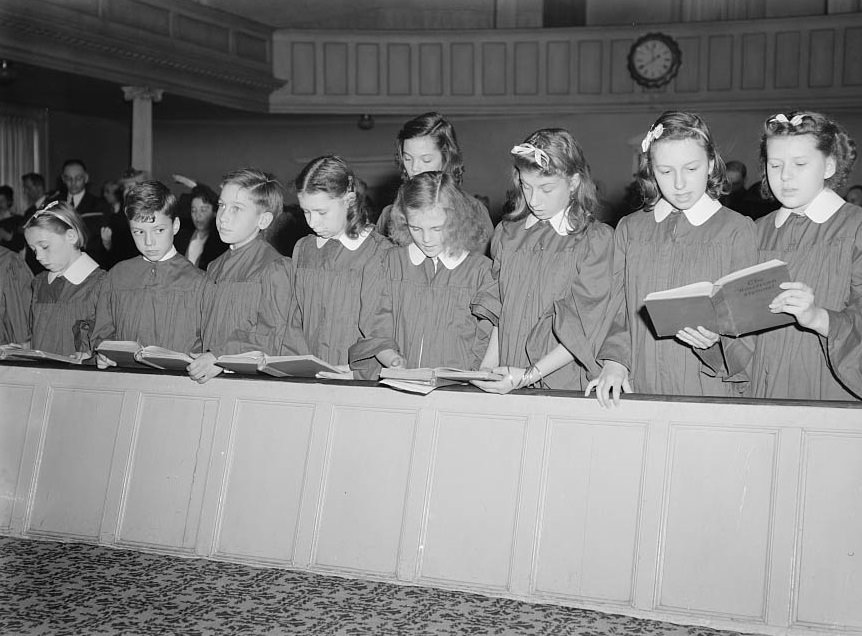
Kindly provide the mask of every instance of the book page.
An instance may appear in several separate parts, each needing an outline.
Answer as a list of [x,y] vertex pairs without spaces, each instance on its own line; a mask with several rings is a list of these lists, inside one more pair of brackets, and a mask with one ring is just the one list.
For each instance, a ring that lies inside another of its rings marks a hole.
[[730,273],[715,281],[716,286],[720,286],[732,281],[774,268],[777,268],[786,265],[786,262],[776,259],[771,260],[758,264]]
[[687,285],[662,291],[649,293],[643,300],[646,301],[705,296],[709,296],[713,293],[714,285],[709,282],[698,282]]

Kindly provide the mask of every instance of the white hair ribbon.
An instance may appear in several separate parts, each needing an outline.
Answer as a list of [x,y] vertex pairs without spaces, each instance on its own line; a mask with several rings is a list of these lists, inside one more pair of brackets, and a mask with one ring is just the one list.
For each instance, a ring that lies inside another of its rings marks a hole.
[[663,125],[660,123],[649,130],[647,134],[642,141],[641,146],[642,152],[646,153],[652,143],[656,140],[660,138],[663,133]]
[[550,163],[550,159],[546,152],[529,143],[525,143],[514,146],[509,153],[519,156],[530,156],[537,165],[539,165],[542,170],[548,170]]
[[800,125],[803,121],[803,115],[797,114],[792,119],[788,119],[787,115],[780,113],[770,119],[769,122],[776,121],[780,123],[789,124],[794,127]]

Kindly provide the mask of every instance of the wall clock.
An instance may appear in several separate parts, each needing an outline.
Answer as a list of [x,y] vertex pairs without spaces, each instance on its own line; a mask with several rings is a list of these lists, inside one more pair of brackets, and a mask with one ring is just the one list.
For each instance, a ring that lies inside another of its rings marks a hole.
[[633,79],[642,86],[649,88],[656,88],[667,84],[678,72],[681,62],[681,52],[678,45],[674,39],[662,33],[649,33],[635,41],[628,54],[628,69]]

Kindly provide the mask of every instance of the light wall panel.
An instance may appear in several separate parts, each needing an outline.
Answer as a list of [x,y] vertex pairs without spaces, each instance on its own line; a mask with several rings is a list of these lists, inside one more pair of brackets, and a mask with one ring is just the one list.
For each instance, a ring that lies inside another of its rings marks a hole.
[[34,389],[30,386],[0,385],[0,531],[10,528],[23,457],[25,441],[30,418],[30,412]]

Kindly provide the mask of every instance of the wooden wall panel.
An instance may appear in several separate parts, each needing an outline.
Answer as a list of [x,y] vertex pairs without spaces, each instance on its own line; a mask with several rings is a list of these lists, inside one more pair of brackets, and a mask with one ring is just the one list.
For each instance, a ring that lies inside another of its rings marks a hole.
[[404,44],[389,44],[387,47],[388,69],[387,77],[388,95],[395,96],[406,96],[410,94],[412,89],[411,84],[412,69],[411,62],[411,49],[410,45]]
[[838,626],[854,630],[862,630],[862,508],[862,465],[859,461],[859,454],[862,450],[862,434],[809,432],[804,436],[804,464],[807,468],[804,477],[798,541],[799,557],[796,576],[798,587],[794,620],[805,625],[833,629]]
[[570,93],[571,89],[571,44],[567,41],[552,41],[547,43],[547,53],[546,57],[547,63],[547,93],[551,95],[565,95]]
[[742,35],[742,65],[741,88],[745,90],[763,90],[766,86],[766,54],[767,38],[765,33],[753,33]]
[[419,46],[419,94],[423,96],[435,96],[442,95],[443,91],[443,49],[441,44],[423,44]]
[[674,88],[677,93],[693,93],[701,90],[700,78],[702,77],[701,68],[701,57],[700,53],[701,45],[701,39],[693,37],[683,37],[678,39],[678,43],[681,51],[681,65],[677,75],[674,81]]
[[338,406],[335,411],[330,430],[327,463],[323,480],[323,493],[319,508],[313,564],[318,568],[333,568],[371,572],[387,577],[394,577],[396,572],[417,417],[417,412],[377,408]]
[[483,95],[504,95],[507,91],[507,74],[506,53],[507,47],[505,43],[491,42],[482,43],[482,91]]
[[800,70],[800,34],[796,32],[776,33],[775,44],[775,88],[799,88]]
[[610,92],[616,94],[632,93],[634,87],[634,83],[629,73],[627,63],[629,51],[633,40],[627,39],[621,40],[612,40],[611,45],[610,74]]
[[310,95],[316,93],[316,53],[314,43],[308,42],[293,42],[291,45],[291,65],[292,91],[294,95]]
[[828,87],[833,85],[835,73],[835,32],[831,30],[815,30],[810,33],[808,75],[808,85],[812,87]]
[[94,540],[99,538],[105,503],[105,498],[124,395],[121,391],[95,391],[80,389],[57,388],[50,392],[43,438],[38,457],[35,491],[25,530],[31,534],[43,534]]
[[[521,464],[527,419],[520,417],[465,415],[443,411],[438,416],[431,481],[426,502],[419,576],[422,580],[464,585],[480,585],[488,589],[506,590],[509,586],[520,485]],[[464,487],[462,478],[466,471],[473,475],[469,489]]]
[[175,37],[212,49],[229,53],[229,31],[226,27],[195,19],[185,15],[181,14],[175,16],[173,23]]
[[544,481],[539,513],[540,524],[535,563],[534,588],[537,593],[572,599],[599,599],[629,605],[633,598],[633,580],[631,575],[634,568],[645,457],[646,425],[601,423],[596,424],[565,418],[549,418],[545,445],[549,450],[544,463]]
[[[772,504],[776,467],[777,431],[746,428],[726,429],[679,424],[672,426],[671,433],[666,498],[670,503],[665,512],[657,606],[685,611],[699,611],[762,620],[766,611],[767,577],[770,555]],[[719,481],[724,485],[720,492],[712,486]]]
[[603,86],[603,69],[602,48],[603,44],[600,40],[579,41],[578,50],[578,92],[585,94],[601,94]]
[[229,453],[215,549],[217,554],[234,557],[245,557],[290,564],[295,560],[295,546],[300,506],[306,481],[306,468],[311,438],[311,429],[315,408],[313,404],[268,402],[253,400],[240,400],[233,420]]
[[514,86],[515,95],[538,95],[540,83],[540,59],[539,46],[537,42],[515,42],[514,47],[514,69],[515,73]]
[[361,43],[356,45],[356,91],[358,95],[380,95],[380,46],[376,44]]
[[323,46],[324,68],[324,93],[328,95],[345,95],[348,91],[348,49],[347,44],[327,42]]
[[236,54],[240,57],[246,59],[264,63],[269,61],[269,53],[270,49],[268,40],[257,36],[239,31],[234,34],[234,45]]
[[146,31],[152,33],[157,33],[166,36],[170,35],[170,11],[166,9],[133,0],[111,0],[106,3],[106,15],[110,20]]
[[733,36],[709,36],[709,56],[708,79],[707,86],[710,91],[723,91],[731,89],[733,82]]
[[0,447],[0,531],[7,530],[11,527],[13,508],[17,495],[19,475],[22,463],[22,457],[30,415],[31,404],[33,397],[33,387],[27,386],[0,385]]
[[[141,398],[136,424],[134,451],[128,469],[120,516],[119,541],[123,543],[169,547],[181,551],[191,551],[196,543],[203,486],[206,477],[214,419],[217,409],[217,401],[161,395],[143,394]],[[170,438],[171,444],[163,443]]]
[[450,60],[451,66],[450,70],[451,84],[450,91],[452,95],[461,96],[470,96],[475,94],[475,45],[471,43],[453,43],[450,49]]
[[843,82],[843,86],[858,86],[862,85],[862,28],[858,27],[849,27],[844,31]]

